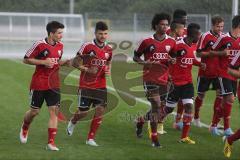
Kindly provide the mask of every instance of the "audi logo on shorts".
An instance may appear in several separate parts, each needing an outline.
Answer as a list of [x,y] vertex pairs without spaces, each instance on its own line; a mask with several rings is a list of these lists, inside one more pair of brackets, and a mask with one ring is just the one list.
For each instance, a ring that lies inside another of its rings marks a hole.
[[105,66],[106,64],[106,60],[98,59],[93,59],[91,62],[92,65],[99,66]]
[[193,64],[193,58],[182,58],[181,61],[182,64]]
[[154,53],[153,55],[153,59],[158,60],[159,60],[162,59],[160,60],[164,59],[168,59],[168,53]]

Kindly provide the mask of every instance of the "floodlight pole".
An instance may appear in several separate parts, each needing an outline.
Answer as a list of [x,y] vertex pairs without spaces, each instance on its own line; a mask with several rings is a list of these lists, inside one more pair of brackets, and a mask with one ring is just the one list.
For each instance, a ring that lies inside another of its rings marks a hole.
[[232,0],[232,16],[238,15],[238,0]]
[[70,14],[74,14],[74,0],[69,0],[69,12]]

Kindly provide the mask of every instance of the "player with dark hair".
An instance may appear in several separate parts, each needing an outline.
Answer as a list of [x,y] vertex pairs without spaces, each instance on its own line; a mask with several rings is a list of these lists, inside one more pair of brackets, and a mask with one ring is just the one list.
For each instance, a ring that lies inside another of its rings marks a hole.
[[217,128],[217,125],[220,120],[219,115],[220,110],[221,106],[222,96],[219,95],[218,83],[218,79],[219,57],[217,56],[210,56],[209,52],[219,36],[221,36],[223,31],[224,21],[222,17],[218,16],[214,16],[213,18],[212,16],[212,26],[211,30],[201,35],[197,45],[197,56],[202,58],[201,59],[201,63],[202,62],[206,64],[206,70],[199,69],[198,76],[197,89],[198,95],[195,100],[195,106],[194,121],[193,121],[196,126],[201,127],[200,117],[199,114],[201,105],[202,107],[203,100],[205,96],[206,91],[208,91],[211,84],[212,84],[213,90],[216,90],[216,96],[214,104],[214,113],[212,121],[212,124],[210,128],[211,133],[215,135],[220,135],[220,134]]
[[[240,129],[238,129],[234,134],[228,137],[223,137],[224,143],[224,149],[223,151],[225,156],[229,158],[231,156],[232,148],[232,144],[236,141],[240,139]],[[231,62],[228,68],[228,73],[232,76],[239,79],[240,77],[240,69],[239,71],[240,65],[240,53],[238,52],[234,57]],[[240,25],[236,28],[238,28],[236,32],[238,32],[238,36],[240,32]],[[236,18],[239,20],[240,20],[240,17]],[[239,37],[238,38],[239,40]]]
[[48,124],[48,143],[46,148],[50,150],[56,151],[60,150],[56,146],[54,141],[57,131],[57,127],[58,121],[57,116],[60,104],[60,91],[59,68],[60,65],[64,65],[69,63],[69,61],[62,61],[61,59],[63,52],[63,44],[60,42],[62,38],[63,34],[64,25],[56,21],[52,21],[47,24],[46,28],[48,37],[33,44],[33,45],[27,52],[24,58],[23,62],[30,65],[35,65],[36,67],[35,71],[32,77],[30,88],[30,110],[27,111],[24,117],[23,123],[21,127],[20,136],[20,140],[22,144],[27,142],[29,127],[34,118],[39,112],[45,99],[50,114],[50,118]]
[[213,46],[213,51],[210,51],[210,55],[217,56],[219,57],[219,74],[218,79],[219,81],[220,95],[223,96],[222,105],[222,112],[224,123],[224,134],[225,136],[229,136],[233,134],[232,130],[230,127],[230,125],[231,111],[234,100],[234,96],[236,93],[237,82],[235,77],[231,76],[228,72],[228,67],[234,56],[239,52],[240,48],[239,43],[240,45],[240,37],[239,39],[240,31],[240,16],[235,16],[232,20],[232,27],[231,31],[226,34],[220,36],[217,40]]
[[95,141],[95,136],[98,129],[102,122],[104,112],[107,105],[107,97],[106,78],[106,74],[110,74],[110,62],[112,58],[112,49],[106,42],[108,35],[108,27],[106,23],[100,21],[96,23],[95,32],[95,39],[91,42],[84,43],[73,60],[73,66],[81,71],[80,80],[79,82],[78,109],[70,120],[67,127],[67,132],[70,137],[73,134],[74,128],[77,122],[85,117],[89,111],[91,106],[95,107],[95,114],[92,120],[86,144],[93,146],[99,146]]
[[171,77],[174,85],[174,89],[173,91],[168,93],[166,106],[164,107],[162,115],[162,119],[166,117],[168,114],[172,113],[177,103],[181,100],[184,107],[183,122],[183,126],[181,138],[179,142],[184,143],[191,144],[195,144],[195,141],[191,140],[189,136],[190,127],[193,115],[192,116],[193,110],[193,105],[194,89],[192,81],[192,65],[196,65],[199,66],[204,69],[207,66],[203,63],[200,63],[196,58],[194,54],[195,50],[195,49],[192,45],[192,44],[197,42],[200,34],[200,27],[198,24],[192,23],[188,25],[187,30],[187,37],[186,37],[181,40],[176,42],[176,47],[174,51],[176,54],[176,64],[171,65],[172,71]]
[[[135,50],[133,60],[139,64],[143,66],[143,81],[144,87],[148,101],[151,103],[151,108],[150,112],[149,117],[151,128],[151,139],[153,147],[159,147],[161,146],[158,140],[157,125],[159,118],[159,110],[161,106],[161,101],[163,100],[164,96],[167,92],[168,74],[168,70],[169,66],[172,62],[170,55],[171,52],[175,46],[175,40],[166,34],[166,32],[170,22],[170,15],[163,13],[155,14],[152,20],[152,28],[155,32],[153,36],[143,39],[139,44]],[[136,133],[138,137],[142,137],[142,130],[145,119],[143,117],[139,117],[136,126]],[[144,56],[144,60],[140,57]]]

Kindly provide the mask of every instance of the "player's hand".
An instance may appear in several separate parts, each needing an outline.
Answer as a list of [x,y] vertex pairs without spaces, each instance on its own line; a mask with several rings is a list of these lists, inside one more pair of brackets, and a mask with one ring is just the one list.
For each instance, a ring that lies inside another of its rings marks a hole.
[[98,68],[96,67],[91,67],[79,66],[79,68],[80,70],[90,74],[96,74],[98,72]]
[[205,63],[201,63],[200,66],[200,67],[202,70],[206,70],[206,64]]
[[50,58],[46,58],[48,59],[43,60],[43,65],[44,65],[48,68],[53,68],[53,67],[55,63],[54,59]]
[[227,49],[223,50],[225,51],[225,55],[228,56],[232,55],[231,54],[231,51]]
[[174,58],[170,57],[169,62],[172,64],[176,64],[176,58]]
[[105,73],[108,77],[110,74],[110,68],[107,64],[105,67]]

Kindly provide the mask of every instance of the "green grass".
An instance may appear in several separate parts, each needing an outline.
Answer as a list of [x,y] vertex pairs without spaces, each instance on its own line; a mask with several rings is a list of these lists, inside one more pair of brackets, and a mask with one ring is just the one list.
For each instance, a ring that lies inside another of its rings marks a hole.
[[[146,133],[142,139],[137,139],[135,135],[135,129],[133,124],[133,120],[139,113],[143,113],[148,110],[148,106],[139,102],[133,107],[129,107],[129,104],[125,103],[115,92],[110,92],[118,98],[117,107],[112,110],[105,115],[103,123],[97,134],[96,140],[101,146],[96,148],[85,145],[85,141],[87,136],[90,122],[88,121],[80,122],[76,128],[72,137],[68,137],[65,132],[66,124],[60,122],[56,142],[60,149],[60,152],[50,152],[45,150],[47,138],[47,124],[49,116],[45,105],[43,106],[40,114],[31,125],[28,142],[27,144],[20,144],[19,139],[19,130],[24,114],[28,109],[29,100],[28,99],[29,85],[34,68],[9,60],[2,59],[0,62],[0,83],[1,87],[0,91],[1,109],[0,113],[1,121],[0,126],[1,130],[0,135],[0,159],[47,159],[52,160],[59,159],[82,159],[86,160],[90,159],[115,160],[119,159],[144,160],[166,159],[170,160],[181,159],[191,159],[218,160],[225,159],[222,153],[222,149],[223,145],[220,137],[215,137],[211,136],[206,128],[200,128],[192,127],[191,132],[191,137],[198,143],[195,145],[188,145],[176,143],[181,133],[172,129],[172,118],[168,119],[165,125],[165,129],[168,133],[160,137],[161,142],[164,148],[160,149],[156,149],[151,147]],[[212,106],[214,99],[214,92],[210,91],[207,95],[201,111],[201,120],[205,123],[209,124],[212,116]],[[238,102],[235,102],[233,107],[232,116],[232,127],[235,131],[239,126],[240,118]],[[75,110],[77,99],[76,95],[63,94],[62,99],[74,101],[70,109]],[[237,159],[240,155],[239,149],[240,145],[236,141],[231,159]],[[65,84],[78,86],[78,79],[71,77],[67,77]],[[126,82],[122,82],[119,77],[118,88],[124,88]],[[195,84],[197,70],[194,67],[193,75]],[[110,78],[108,78],[108,85],[111,86],[113,85]],[[126,77],[136,77],[131,72]],[[114,76],[121,76],[119,73],[114,74]],[[72,74],[79,74],[75,70]],[[115,104],[110,102],[111,106]]]

